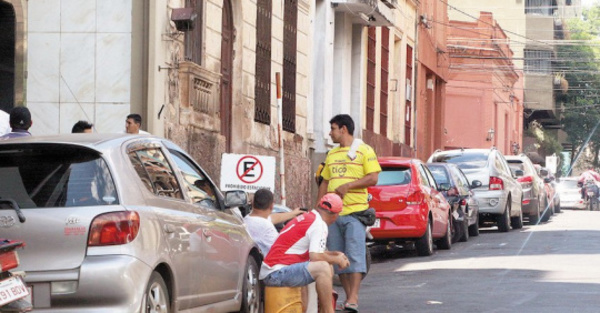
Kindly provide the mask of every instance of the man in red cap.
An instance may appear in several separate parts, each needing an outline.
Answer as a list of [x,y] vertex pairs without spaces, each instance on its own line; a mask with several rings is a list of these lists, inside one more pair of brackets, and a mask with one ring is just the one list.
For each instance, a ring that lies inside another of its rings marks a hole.
[[328,225],[334,223],[342,209],[342,200],[337,194],[329,193],[321,198],[316,209],[298,216],[289,222],[280,234],[263,261],[260,272],[259,279],[263,280],[266,286],[285,287],[300,287],[315,282],[319,301],[320,312],[335,312],[332,303],[332,283],[333,271],[331,265],[335,264],[341,268],[346,268],[349,264],[348,258],[341,252],[333,251],[326,251],[326,244],[328,233]]

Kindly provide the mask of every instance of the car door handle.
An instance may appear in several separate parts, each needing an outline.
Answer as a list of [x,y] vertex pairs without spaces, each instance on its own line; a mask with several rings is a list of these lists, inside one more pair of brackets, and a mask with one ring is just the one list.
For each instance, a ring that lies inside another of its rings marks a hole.
[[163,226],[163,230],[167,233],[174,233],[175,231],[175,226],[171,224],[164,224]]

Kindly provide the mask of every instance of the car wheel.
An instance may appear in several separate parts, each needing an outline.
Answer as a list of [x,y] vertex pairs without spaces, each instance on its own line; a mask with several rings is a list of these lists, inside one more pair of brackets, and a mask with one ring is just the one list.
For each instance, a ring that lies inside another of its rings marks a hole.
[[560,199],[555,206],[555,213],[561,213]]
[[539,222],[540,216],[540,209],[541,199],[538,198],[537,205],[535,212],[529,215],[529,224],[531,225],[535,225]]
[[257,264],[255,260],[252,256],[249,256],[247,261],[246,270],[244,278],[245,279],[242,292],[243,297],[242,300],[242,307],[240,312],[245,313],[257,313],[261,312],[261,292],[262,290],[258,279],[259,271]]
[[498,223],[497,221],[498,230],[501,232],[508,232],[510,229],[510,215],[511,199],[509,198],[508,197],[505,209],[503,214],[498,217]]
[[143,312],[150,313],[166,313],[171,312],[170,303],[169,292],[167,288],[164,280],[160,274],[156,272],[153,272],[150,277],[147,287],[143,302]]
[[446,234],[442,238],[437,241],[437,246],[440,250],[441,249],[447,250],[451,248],[452,243],[452,239],[451,222],[452,219],[449,215],[448,218],[446,230]]
[[479,216],[477,213],[476,218],[477,218],[476,222],[468,227],[468,231],[469,235],[474,237],[479,236]]
[[511,218],[511,225],[513,229],[522,229],[523,227],[523,214],[521,209],[519,216]]
[[550,218],[552,214],[552,210],[553,210],[550,206],[548,201],[547,198],[544,204],[544,208],[541,219],[542,222],[547,222]]
[[462,231],[463,235],[462,236],[459,240],[461,242],[467,242],[469,238],[469,224],[466,214],[464,214],[464,216],[462,226]]
[[416,241],[415,244],[416,249],[419,256],[429,256],[433,254],[433,240],[431,230],[431,223],[428,221],[426,230],[425,234]]

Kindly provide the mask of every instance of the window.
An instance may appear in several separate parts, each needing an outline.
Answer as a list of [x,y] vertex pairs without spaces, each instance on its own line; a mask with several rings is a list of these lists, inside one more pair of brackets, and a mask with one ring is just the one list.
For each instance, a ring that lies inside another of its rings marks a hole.
[[368,27],[367,60],[367,70],[366,111],[366,130],[374,131],[375,98],[376,80],[376,27]]
[[381,172],[379,174],[378,179],[377,186],[396,185],[406,185],[410,183],[411,179],[411,168],[393,167],[383,167]]
[[436,182],[440,184],[445,183],[450,183],[450,179],[448,176],[448,174],[444,168],[445,167],[439,166],[428,166],[429,169],[436,181]]
[[557,7],[553,0],[526,0],[525,7],[525,14],[534,14],[548,16],[552,16],[554,11]]
[[429,178],[426,171],[423,167],[422,165],[418,165],[418,171],[420,178],[421,182],[424,186],[431,187],[434,185],[432,182],[430,182]]
[[98,153],[83,148],[64,145],[45,145],[39,144],[34,147],[12,146],[4,145],[0,154],[0,209],[6,209],[13,208],[9,200],[14,200],[22,209],[36,208],[91,206],[119,204],[118,198],[113,180],[109,170],[105,162]]
[[197,16],[195,23],[194,29],[185,33],[185,60],[193,62],[199,65],[201,64],[202,50],[202,30],[203,28],[201,24],[203,17],[202,13],[203,9],[203,0],[186,0],[186,8],[193,8]]
[[380,101],[380,134],[387,137],[388,106],[388,91],[389,69],[389,44],[390,40],[389,35],[389,27],[382,27],[381,30],[381,78]]
[[544,50],[525,50],[525,72],[530,73],[540,73],[549,74],[551,73],[551,69],[552,51]]
[[297,42],[297,19],[298,13],[297,0],[285,0],[284,5],[284,40],[283,47],[284,51],[283,70],[282,95],[282,115],[283,123],[282,128],[289,132],[295,132],[296,104],[296,64]]
[[256,44],[255,87],[255,121],[269,125],[271,121],[271,105],[270,101],[271,87],[271,48],[272,0],[258,0],[257,5],[257,21],[256,36],[257,40]]
[[157,148],[148,149],[133,151],[129,153],[129,158],[139,177],[149,191],[159,196],[179,199],[183,199],[180,188],[175,175],[172,169],[161,150]]
[[411,84],[412,78],[413,51],[412,47],[407,45],[406,70],[406,100],[405,105],[404,136],[404,142],[407,146],[411,144],[411,113],[412,115],[411,107],[412,91],[413,89]]
[[218,200],[216,194],[215,188],[206,176],[189,160],[178,152],[171,150],[171,155],[180,170],[183,177],[184,191],[194,203],[207,207],[215,209],[219,209]]

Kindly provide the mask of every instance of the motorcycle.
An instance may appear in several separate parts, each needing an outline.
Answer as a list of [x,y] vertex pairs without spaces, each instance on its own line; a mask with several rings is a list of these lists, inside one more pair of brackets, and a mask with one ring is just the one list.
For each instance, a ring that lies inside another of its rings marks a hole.
[[587,180],[585,186],[586,197],[588,201],[588,210],[592,211],[596,211],[600,210],[600,189],[596,182],[591,180]]
[[11,312],[15,313],[28,312],[32,310],[32,304],[25,299],[31,294],[25,285],[22,279],[24,273],[16,273],[9,271],[19,266],[19,259],[16,249],[23,247],[24,243],[20,241],[12,240],[0,239],[0,268],[2,272],[0,274],[0,312]]

